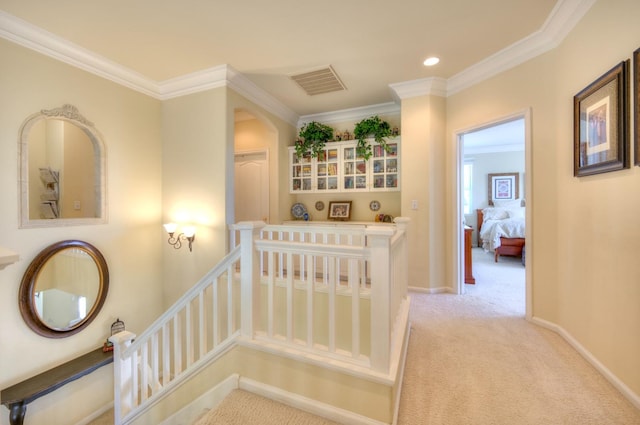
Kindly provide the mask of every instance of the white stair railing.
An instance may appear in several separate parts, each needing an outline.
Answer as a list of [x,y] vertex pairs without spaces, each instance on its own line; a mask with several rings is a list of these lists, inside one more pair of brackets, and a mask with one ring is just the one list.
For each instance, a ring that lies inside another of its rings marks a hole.
[[225,351],[239,332],[240,313],[234,300],[238,298],[239,282],[236,270],[240,257],[240,248],[235,248],[199,282],[186,293],[166,312],[138,337],[130,332],[121,332],[109,338],[114,344],[114,410],[115,424],[128,423],[142,407],[194,373],[217,355]]
[[406,230],[408,219],[396,218],[396,225],[310,225],[268,226],[261,222],[244,222],[231,226],[233,250],[220,263],[137,338],[131,332],[122,332],[110,338],[114,343],[115,425],[129,423],[156,400],[242,340],[244,345],[268,346],[271,352],[281,349],[283,353],[313,354],[313,359],[324,359],[334,367],[341,362],[384,374],[390,373],[393,353],[404,334],[408,314],[407,249]]

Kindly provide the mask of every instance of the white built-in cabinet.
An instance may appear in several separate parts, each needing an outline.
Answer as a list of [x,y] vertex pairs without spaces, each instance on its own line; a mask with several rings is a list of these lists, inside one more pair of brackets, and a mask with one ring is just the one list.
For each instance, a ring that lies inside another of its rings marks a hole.
[[309,154],[299,159],[293,146],[289,148],[290,193],[299,193],[367,192],[372,191],[400,191],[400,138],[388,139],[389,152],[385,151],[382,147],[375,142],[371,142],[373,154],[367,161],[356,154],[357,141],[329,142],[316,158],[312,158]]

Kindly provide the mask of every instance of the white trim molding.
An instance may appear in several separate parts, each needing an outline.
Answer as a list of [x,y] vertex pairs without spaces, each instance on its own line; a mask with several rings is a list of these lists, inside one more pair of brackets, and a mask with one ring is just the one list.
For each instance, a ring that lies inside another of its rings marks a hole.
[[396,103],[403,99],[424,95],[449,96],[522,63],[557,46],[597,0],[559,0],[544,24],[538,31],[479,62],[448,79],[436,77],[389,84],[395,102],[300,117],[285,105],[228,65],[222,65],[160,82],[155,81],[53,34],[0,10],[0,36],[18,44],[159,100],[163,100],[214,88],[228,86],[266,110],[293,125],[299,126],[302,121],[316,120],[329,123],[364,118],[370,115],[392,113],[401,108]]
[[18,261],[20,256],[16,253],[12,251],[1,246],[0,247],[0,270],[4,269],[5,267],[14,263]]
[[[391,88],[400,99],[426,95],[437,95],[447,97],[523,63],[558,46],[597,0],[559,0],[546,21],[539,30],[475,64],[446,80],[434,81],[438,79],[422,79],[392,84]],[[446,87],[442,87],[443,82]]]
[[328,124],[338,122],[353,121],[366,118],[375,115],[400,115],[400,104],[393,102],[386,103],[361,107],[341,110],[324,113],[313,114],[301,116],[298,121],[297,126],[299,128],[306,123],[312,121],[316,121],[326,123]]
[[556,333],[560,336],[581,355],[589,363],[602,375],[625,397],[637,408],[640,409],[640,395],[636,394],[625,384],[610,370],[605,366],[588,350],[579,342],[566,330],[562,327],[556,324],[534,316],[530,321],[535,324],[550,330]]

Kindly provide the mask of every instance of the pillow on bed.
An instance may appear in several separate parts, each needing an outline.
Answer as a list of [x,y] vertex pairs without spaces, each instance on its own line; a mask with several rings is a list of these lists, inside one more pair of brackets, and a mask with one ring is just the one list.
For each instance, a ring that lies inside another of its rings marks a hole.
[[507,210],[507,215],[508,213],[509,218],[525,218],[525,208],[523,207],[519,207],[517,208],[512,208]]
[[520,198],[515,200],[493,200],[494,207],[508,209],[517,208],[521,207],[521,202]]
[[501,220],[509,218],[509,215],[507,210],[503,208],[492,208],[491,207],[483,209],[483,221],[492,220]]

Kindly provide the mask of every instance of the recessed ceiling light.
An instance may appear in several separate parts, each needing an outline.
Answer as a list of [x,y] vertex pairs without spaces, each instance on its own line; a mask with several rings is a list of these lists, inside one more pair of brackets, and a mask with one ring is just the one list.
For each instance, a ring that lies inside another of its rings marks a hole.
[[423,62],[425,66],[433,66],[439,63],[440,59],[437,57],[429,57]]

